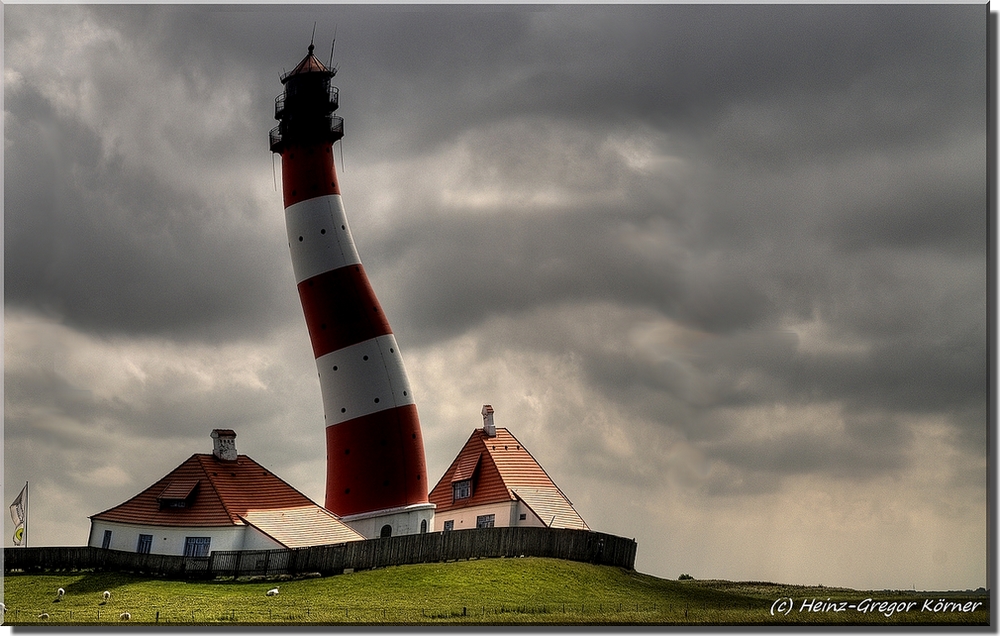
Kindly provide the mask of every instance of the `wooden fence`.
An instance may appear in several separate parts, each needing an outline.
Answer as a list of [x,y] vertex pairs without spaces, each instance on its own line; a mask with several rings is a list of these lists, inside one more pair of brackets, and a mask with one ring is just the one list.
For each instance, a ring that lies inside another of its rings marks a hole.
[[89,547],[4,548],[4,572],[101,570],[124,571],[184,578],[293,575],[315,573],[323,575],[341,574],[346,570],[374,569],[387,566],[481,558],[550,557],[633,569],[637,545],[634,540],[593,531],[523,527],[503,527],[408,535],[296,549],[248,551],[213,551],[209,557],[195,558],[134,553]]
[[208,571],[210,557],[195,558],[169,555],[142,554],[84,546],[82,547],[30,547],[24,548],[4,547],[4,572],[104,570],[115,571],[123,571],[179,577],[189,577],[195,575],[203,575]]

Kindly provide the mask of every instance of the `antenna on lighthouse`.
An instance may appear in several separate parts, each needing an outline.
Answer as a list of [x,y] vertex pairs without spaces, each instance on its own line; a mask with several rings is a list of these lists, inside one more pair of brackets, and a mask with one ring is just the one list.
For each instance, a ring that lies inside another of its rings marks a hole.
[[335,76],[337,69],[333,67],[333,63],[335,47],[337,30],[337,26],[335,23],[335,29],[333,39],[331,45],[331,51],[328,66]]
[[337,27],[336,23],[333,27],[333,42],[330,43],[330,63],[326,65],[333,68],[333,50],[337,45]]
[[309,49],[310,51],[313,49],[315,32],[317,23],[314,20],[314,26],[312,32]]

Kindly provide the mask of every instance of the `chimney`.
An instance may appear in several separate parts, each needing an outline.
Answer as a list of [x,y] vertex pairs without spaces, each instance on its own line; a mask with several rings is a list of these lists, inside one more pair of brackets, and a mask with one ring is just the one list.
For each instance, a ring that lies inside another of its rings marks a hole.
[[488,437],[496,437],[496,431],[493,419],[494,410],[491,405],[484,405],[482,410],[483,422],[483,430]]
[[237,461],[237,452],[235,444],[236,432],[230,429],[215,429],[210,433],[214,441],[213,454],[216,458],[222,461]]

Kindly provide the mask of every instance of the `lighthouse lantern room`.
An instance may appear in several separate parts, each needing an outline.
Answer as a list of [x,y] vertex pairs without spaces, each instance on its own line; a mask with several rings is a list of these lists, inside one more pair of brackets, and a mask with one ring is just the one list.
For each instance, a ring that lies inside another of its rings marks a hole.
[[327,464],[325,506],[366,537],[412,534],[433,529],[434,504],[429,503],[423,443],[415,402],[394,335],[371,286],[353,240],[344,209],[332,151],[333,144],[343,137],[343,119],[333,113],[339,108],[339,90],[330,83],[336,72],[316,58],[310,43],[306,57],[281,79],[285,91],[275,99],[275,118],[280,122],[269,134],[270,149],[281,156],[282,188],[289,247],[298,291],[317,366],[325,417]]

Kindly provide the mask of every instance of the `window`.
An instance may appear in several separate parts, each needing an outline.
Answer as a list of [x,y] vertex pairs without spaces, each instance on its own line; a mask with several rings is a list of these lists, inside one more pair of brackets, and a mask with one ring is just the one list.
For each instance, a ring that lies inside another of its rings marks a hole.
[[519,515],[519,520],[521,521],[525,521],[526,519],[526,513],[522,513],[520,514]]
[[489,528],[494,527],[495,518],[495,514],[485,515],[477,516],[477,528]]
[[448,532],[448,531],[452,531],[454,528],[454,520],[448,520],[444,522],[443,531]]
[[424,520],[421,520],[420,529],[420,533],[423,534],[427,532],[427,530],[428,524],[426,519],[422,519]]
[[149,554],[151,550],[152,539],[152,535],[146,534],[140,534],[138,538],[137,549],[137,553],[144,554]]
[[380,537],[383,538],[391,537],[392,533],[392,529],[391,525],[387,524],[382,527],[380,533]]
[[102,549],[109,549],[111,541],[112,535],[112,530],[105,530],[102,543]]
[[185,537],[184,557],[208,557],[211,537]]
[[453,483],[453,500],[457,500],[471,497],[471,480],[464,480]]

